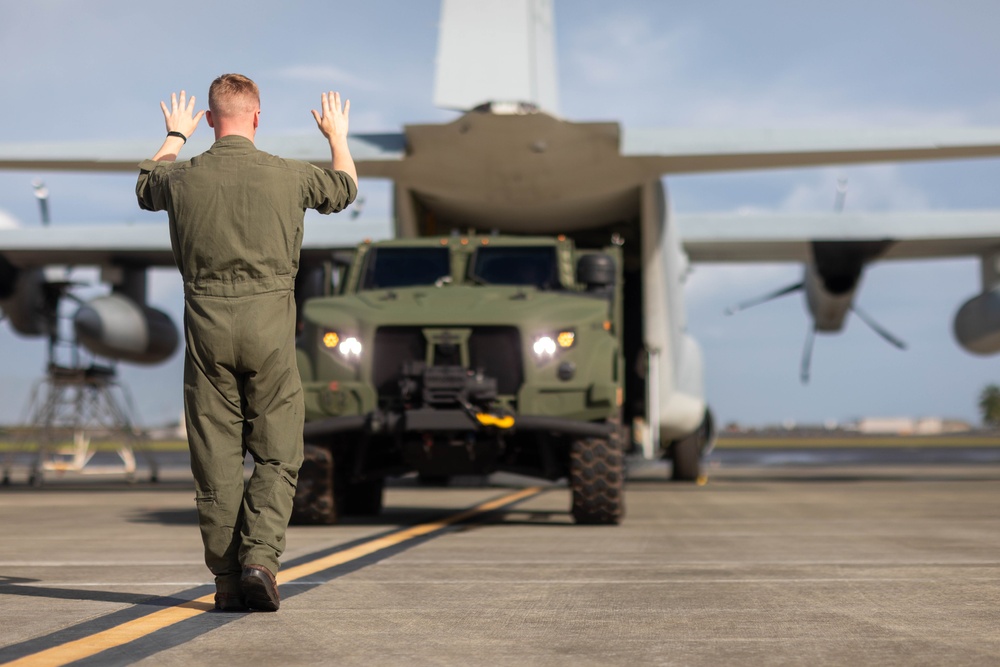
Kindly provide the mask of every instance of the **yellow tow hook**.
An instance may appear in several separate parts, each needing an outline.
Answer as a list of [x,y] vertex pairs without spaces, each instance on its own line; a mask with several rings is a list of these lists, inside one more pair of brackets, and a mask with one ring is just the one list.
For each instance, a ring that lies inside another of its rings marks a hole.
[[515,421],[513,417],[509,415],[501,417],[486,413],[476,413],[476,418],[479,423],[485,426],[494,426],[501,429],[508,429],[514,426]]

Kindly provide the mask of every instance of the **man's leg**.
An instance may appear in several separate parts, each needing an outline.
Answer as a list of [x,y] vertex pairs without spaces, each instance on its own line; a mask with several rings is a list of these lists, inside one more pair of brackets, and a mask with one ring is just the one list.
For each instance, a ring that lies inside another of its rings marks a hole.
[[245,494],[243,531],[240,559],[244,566],[253,565],[265,566],[271,573],[278,573],[279,558],[285,547],[285,534],[291,512],[298,472],[303,460],[303,430],[304,408],[302,389],[295,358],[294,335],[295,307],[292,292],[275,292],[250,298],[244,302],[243,323],[239,328],[245,335],[240,348],[243,354],[241,365],[252,369],[244,378],[243,388],[247,425],[246,446],[256,463]]
[[218,356],[232,353],[230,308],[225,299],[188,299],[185,311],[185,330],[187,347],[184,374],[184,404],[192,470],[196,488],[196,499],[207,567],[216,575],[217,592],[238,595],[240,591],[241,564],[239,559],[240,531],[244,485],[243,421],[238,386],[229,360]]

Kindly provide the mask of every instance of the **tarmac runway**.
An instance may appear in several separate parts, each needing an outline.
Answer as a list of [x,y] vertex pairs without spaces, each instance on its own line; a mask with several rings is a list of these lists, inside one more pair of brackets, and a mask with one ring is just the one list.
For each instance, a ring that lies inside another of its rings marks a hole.
[[0,491],[0,665],[203,665],[998,665],[1000,660],[1000,451],[979,449],[943,461],[881,460],[877,451],[850,463],[813,449],[810,460],[769,460],[774,451],[736,457],[713,456],[706,485],[667,483],[664,465],[634,465],[627,488],[627,517],[620,527],[572,526],[565,487],[500,475],[446,488],[424,488],[404,480],[388,489],[384,515],[329,527],[290,527],[281,578],[282,606],[278,613],[227,614],[211,611],[211,577],[203,565],[190,479],[174,458],[162,462],[161,482],[64,478],[32,490],[20,480]]

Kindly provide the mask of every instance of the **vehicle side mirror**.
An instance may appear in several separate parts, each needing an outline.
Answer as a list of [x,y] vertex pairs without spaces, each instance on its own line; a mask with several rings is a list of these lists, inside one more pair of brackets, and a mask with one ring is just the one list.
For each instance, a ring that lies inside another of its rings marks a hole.
[[597,291],[614,285],[615,281],[616,269],[614,259],[607,254],[599,253],[583,255],[577,262],[577,282],[584,284],[588,291]]

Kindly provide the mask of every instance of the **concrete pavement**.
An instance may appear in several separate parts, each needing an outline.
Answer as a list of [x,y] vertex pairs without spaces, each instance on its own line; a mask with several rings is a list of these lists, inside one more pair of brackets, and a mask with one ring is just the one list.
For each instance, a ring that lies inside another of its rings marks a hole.
[[[202,564],[191,487],[182,474],[158,485],[87,481],[0,489],[0,517],[6,538],[0,542],[0,664],[19,659],[37,665],[54,648],[110,641],[90,658],[70,651],[51,663],[177,665],[208,664],[357,665],[720,665],[996,665],[1000,659],[1000,466],[979,464],[872,467],[717,467],[703,487],[667,483],[660,467],[642,467],[628,481],[626,521],[619,527],[572,526],[566,488],[544,486],[503,512],[485,514],[365,553],[367,546],[490,499],[503,498],[531,481],[497,476],[490,485],[431,489],[404,484],[389,488],[384,516],[333,527],[291,527],[285,572],[319,563],[322,569],[282,585],[283,605],[277,614],[219,614],[185,602],[211,593],[210,576]],[[144,634],[142,623],[187,609],[181,619]]]

